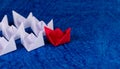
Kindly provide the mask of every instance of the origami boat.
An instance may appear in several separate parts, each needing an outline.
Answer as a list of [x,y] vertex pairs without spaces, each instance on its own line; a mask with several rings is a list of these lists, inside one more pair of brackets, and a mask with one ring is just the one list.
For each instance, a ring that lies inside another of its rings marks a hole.
[[20,28],[18,27],[22,24],[20,23],[24,23],[25,28],[27,28],[31,26],[32,18],[33,14],[31,12],[27,18],[26,18],[17,13],[18,12],[12,11],[13,15],[14,23],[17,28]]
[[25,17],[24,17],[17,13],[18,12],[13,11],[13,15],[14,23],[17,28],[21,25],[22,22],[25,28],[31,27],[36,36],[38,36],[40,31],[43,31],[44,36],[45,34],[44,26],[46,26],[52,29],[53,29],[53,19],[47,24],[43,21],[39,21],[36,17],[35,18],[31,12],[26,19]]
[[[47,24],[43,21],[39,21],[39,23],[37,23],[34,21],[31,26],[32,29],[36,36],[38,36],[38,35],[41,30],[44,36],[45,34],[44,26],[48,27],[53,30],[53,19]],[[34,18],[34,20],[35,20],[35,19]]]
[[6,15],[3,17],[3,19],[0,24],[0,30],[1,30],[3,35],[4,35],[7,40],[11,40],[9,39],[14,35],[17,30],[18,29],[14,26],[13,25],[9,26],[8,23],[8,19]]
[[71,28],[69,28],[63,32],[58,28],[57,28],[54,30],[51,29],[47,27],[45,27],[46,35],[48,39],[54,46],[58,46],[58,45],[66,43],[70,41],[70,34]]
[[22,24],[17,28],[14,26],[13,25],[11,26],[8,25],[8,20],[6,14],[0,24],[0,31],[1,29],[3,36],[9,41],[12,37],[14,41],[20,38],[23,45],[27,50],[28,51],[34,50],[35,49],[44,45],[43,34],[42,32],[39,32],[38,36],[35,36],[33,33],[29,34],[26,32],[25,33],[25,28],[24,23],[20,23]]
[[8,53],[16,50],[17,49],[16,46],[14,39],[12,37],[8,42],[4,37],[0,37],[0,56]]
[[27,51],[31,51],[42,46],[44,46],[44,44],[43,35],[41,31],[38,36],[36,36],[32,33],[30,34],[26,33],[24,29],[24,25],[22,23],[20,27],[22,28],[20,28],[21,30],[20,34],[21,32],[20,39],[21,37],[21,42],[26,49]]
[[[44,46],[45,43],[44,42],[43,36],[46,35],[48,39],[54,46],[59,46],[57,45],[63,44],[69,42],[70,42],[70,34],[71,28],[69,28],[63,32],[62,33],[61,29],[57,28],[54,30],[53,23],[53,19],[47,24],[43,21],[39,21],[35,16],[34,17],[32,13],[29,14],[27,18],[24,17],[17,13],[18,12],[13,11],[13,17],[15,26],[13,25],[9,26],[8,21],[7,15],[4,16],[2,21],[0,23],[0,31],[2,31],[2,33],[3,37],[0,37],[0,55],[2,55],[10,52],[16,50],[16,46],[15,41],[16,40],[20,38],[21,42],[26,49],[27,51],[31,51],[37,48]],[[26,28],[30,28],[29,27],[32,29],[33,33],[30,33],[30,34],[25,31]]]

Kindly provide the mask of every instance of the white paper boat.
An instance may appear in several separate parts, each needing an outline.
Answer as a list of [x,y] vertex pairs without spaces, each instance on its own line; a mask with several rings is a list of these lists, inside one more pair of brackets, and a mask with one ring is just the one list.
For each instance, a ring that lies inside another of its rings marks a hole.
[[38,35],[41,30],[45,36],[45,32],[44,28],[45,26],[48,27],[53,30],[54,29],[53,26],[53,19],[47,24],[43,21],[38,21],[38,19],[36,19],[33,15],[33,24],[32,22],[31,27],[33,31],[35,34],[35,35],[39,36]]
[[[23,45],[27,50],[28,51],[30,51],[40,47],[44,45],[43,35],[41,31],[38,36],[36,36],[32,33],[30,34],[26,33],[24,29],[22,29],[20,37],[21,37],[21,41]],[[21,26],[22,27],[24,27],[22,23]],[[23,34],[22,35],[22,33],[23,33]]]
[[11,40],[9,39],[14,35],[17,30],[18,29],[14,26],[13,25],[9,26],[8,23],[8,19],[6,15],[5,15],[3,19],[0,24],[1,26],[0,25],[0,30],[1,30],[3,35],[4,35],[7,40]]
[[8,53],[16,50],[17,49],[16,46],[14,39],[12,37],[8,42],[4,37],[0,37],[0,56]]
[[32,13],[29,14],[27,18],[26,18],[22,16],[18,13],[14,11],[13,12],[13,17],[16,28],[17,27],[18,29],[22,22],[25,28],[31,27],[36,36],[38,36],[39,32],[42,31],[43,31],[44,36],[45,35],[44,26],[48,27],[53,30],[54,29],[53,26],[53,18],[47,25],[44,21],[40,21],[35,17],[34,17]]
[[34,50],[35,49],[44,45],[43,35],[42,32],[39,32],[38,36],[35,36],[33,33],[29,34],[26,32],[25,33],[25,28],[24,23],[20,23],[22,24],[17,28],[12,25],[13,26],[9,26],[8,23],[8,21],[7,16],[5,16],[0,24],[2,26],[0,26],[3,33],[3,34],[7,40],[10,40],[12,37],[14,41],[20,38],[23,45],[27,50],[28,51]]
[[12,11],[13,15],[14,23],[17,28],[20,28],[18,27],[22,24],[20,23],[24,23],[25,28],[27,28],[31,26],[32,19],[31,19],[33,15],[31,14],[33,13],[30,13],[27,18],[24,17],[17,13],[18,12]]

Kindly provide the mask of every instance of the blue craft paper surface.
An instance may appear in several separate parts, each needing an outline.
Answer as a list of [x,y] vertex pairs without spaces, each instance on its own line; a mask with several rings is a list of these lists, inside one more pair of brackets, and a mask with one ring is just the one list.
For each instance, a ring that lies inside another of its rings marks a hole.
[[8,16],[9,23],[10,25],[14,24],[13,21],[12,10],[14,10],[25,17],[27,17],[30,12],[33,12],[33,15],[40,20],[42,20],[46,22],[46,23],[53,19],[55,28],[59,27],[63,30],[67,29],[68,27],[72,27],[71,36],[71,42],[66,44],[61,45],[58,47],[53,47],[45,38],[45,46],[37,49],[30,52],[27,52],[20,42],[20,40],[16,40],[17,48],[19,48],[15,51],[5,55],[1,56],[0,57],[0,69],[119,69],[120,67],[120,1],[118,0],[0,0],[0,21],[6,13]]

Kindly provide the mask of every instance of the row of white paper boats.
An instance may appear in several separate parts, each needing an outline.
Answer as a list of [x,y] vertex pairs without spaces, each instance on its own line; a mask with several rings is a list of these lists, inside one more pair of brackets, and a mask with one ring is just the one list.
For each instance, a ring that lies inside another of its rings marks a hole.
[[[32,13],[29,14],[27,18],[24,17],[17,13],[18,12],[12,11],[13,15],[14,22],[15,26],[13,25],[9,26],[8,21],[7,15],[4,16],[0,24],[0,31],[2,31],[2,33],[3,37],[0,37],[0,55],[2,55],[13,51],[17,49],[15,41],[16,40],[20,38],[21,42],[26,49],[28,51],[29,51],[33,50],[42,46],[44,46],[45,43],[44,42],[43,36],[45,35],[44,26],[46,26],[52,29],[53,29],[53,20],[52,20],[46,25],[47,24],[43,21],[39,21],[35,16],[34,17]],[[30,27],[34,33],[35,34],[31,33],[30,34],[25,31],[26,27],[27,28]]]

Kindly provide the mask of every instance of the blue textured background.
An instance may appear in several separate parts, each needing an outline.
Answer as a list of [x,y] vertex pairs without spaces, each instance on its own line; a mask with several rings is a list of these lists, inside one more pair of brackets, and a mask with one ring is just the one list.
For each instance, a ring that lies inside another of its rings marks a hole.
[[48,22],[52,19],[54,19],[54,24],[55,28],[59,27],[63,30],[68,29],[66,28],[70,27],[72,28],[71,35],[71,42],[63,45],[61,45],[58,47],[53,47],[49,42],[45,40],[46,41],[46,45],[33,51],[29,52],[26,51],[24,47],[20,44],[19,39],[16,43],[18,48],[18,50],[0,57],[0,69],[120,69],[120,0],[0,0],[0,21],[6,13],[8,16],[10,26],[12,24],[13,24],[12,10],[16,11],[25,17],[30,13],[28,12],[33,12],[33,15],[37,17],[40,20],[45,20],[43,21]]

